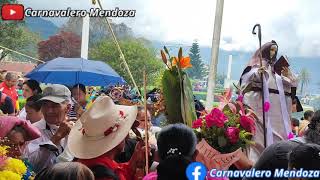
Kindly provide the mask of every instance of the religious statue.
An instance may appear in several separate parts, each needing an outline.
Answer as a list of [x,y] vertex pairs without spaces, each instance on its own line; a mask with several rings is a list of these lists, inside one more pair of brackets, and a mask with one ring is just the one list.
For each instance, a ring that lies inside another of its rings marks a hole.
[[[279,69],[281,63],[277,63],[277,59],[278,45],[274,40],[265,44],[261,47],[261,51],[257,50],[255,53],[241,76],[240,85],[242,88],[243,102],[253,109],[258,119],[256,122],[256,132],[253,139],[256,143],[254,145],[250,146],[249,157],[252,161],[256,161],[266,146],[270,145],[278,141],[287,140],[291,133],[292,132],[290,124],[290,120],[292,111],[292,98],[295,98],[295,91],[290,91],[297,86],[297,79],[293,73],[289,70],[289,65],[281,67],[280,73],[276,73],[275,69]],[[264,132],[263,114],[265,114],[264,118],[265,120],[265,130]],[[260,63],[260,57],[262,60],[262,67]],[[262,103],[264,99],[264,104]]]

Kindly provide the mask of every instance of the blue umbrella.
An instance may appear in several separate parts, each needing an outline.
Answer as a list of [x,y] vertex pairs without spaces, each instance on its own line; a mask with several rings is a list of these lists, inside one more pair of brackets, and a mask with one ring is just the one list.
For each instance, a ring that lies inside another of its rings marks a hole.
[[83,84],[87,86],[107,86],[107,85],[120,83],[121,84],[125,83],[124,79],[115,72],[110,66],[103,62],[84,59],[82,58],[67,58],[59,57],[38,66],[32,71],[25,76],[28,78],[33,79],[43,83],[62,84],[71,86],[79,83]]

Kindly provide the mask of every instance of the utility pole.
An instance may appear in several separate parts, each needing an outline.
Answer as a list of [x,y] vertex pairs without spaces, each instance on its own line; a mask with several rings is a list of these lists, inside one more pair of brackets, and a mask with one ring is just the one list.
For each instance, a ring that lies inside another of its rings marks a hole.
[[88,53],[89,37],[89,32],[90,28],[89,27],[90,23],[90,19],[89,15],[88,15],[83,18],[82,28],[82,32],[81,49],[81,58],[88,59]]
[[219,49],[220,40],[222,21],[224,1],[225,0],[217,0],[216,7],[215,15],[214,30],[213,34],[212,47],[211,60],[209,69],[208,84],[207,94],[206,103],[206,109],[210,109],[213,107],[214,95],[214,91],[216,84],[217,68]]

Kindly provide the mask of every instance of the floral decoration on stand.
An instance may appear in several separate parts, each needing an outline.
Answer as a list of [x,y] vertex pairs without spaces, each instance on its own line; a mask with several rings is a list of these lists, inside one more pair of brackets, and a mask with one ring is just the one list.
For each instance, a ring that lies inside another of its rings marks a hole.
[[[200,117],[200,118],[193,122],[193,127],[196,133],[200,143],[198,144],[197,149],[199,150],[200,147],[206,146],[208,151],[215,155],[224,156],[224,158],[230,159],[230,163],[223,167],[228,167],[237,160],[232,161],[232,158],[237,158],[241,155],[237,152],[241,152],[241,149],[246,149],[250,145],[255,143],[252,140],[252,138],[255,133],[255,122],[257,118],[253,111],[248,107],[243,104],[241,96],[234,101],[231,100],[232,94],[230,89],[227,89],[224,95],[219,97],[220,101],[220,105],[218,108],[214,108],[209,112],[207,112]],[[210,157],[207,155],[201,155],[207,158],[211,159],[204,159],[204,163],[210,167],[221,166],[214,156]],[[212,165],[212,163],[216,163],[216,165]]]
[[204,138],[212,147],[219,151],[223,153],[229,153],[234,151],[240,148],[245,148],[249,145],[253,144],[252,138],[255,133],[255,125],[256,117],[253,111],[244,105],[239,99],[239,98],[235,101],[231,101],[231,91],[229,88],[225,93],[225,95],[218,98],[221,100],[219,108],[215,108],[210,111],[210,113],[203,114],[200,118],[193,122],[193,127],[196,131],[197,134],[200,139]]

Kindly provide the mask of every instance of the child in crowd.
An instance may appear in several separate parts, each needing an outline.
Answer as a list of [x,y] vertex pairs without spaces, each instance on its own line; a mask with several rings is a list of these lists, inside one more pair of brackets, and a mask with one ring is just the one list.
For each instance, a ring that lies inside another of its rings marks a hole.
[[41,111],[41,103],[39,101],[42,97],[43,96],[39,94],[31,96],[27,99],[25,107],[26,115],[26,119],[32,123],[32,124],[41,120],[42,118],[43,120],[43,115]]
[[300,121],[298,132],[299,136],[303,136],[304,133],[314,114],[314,112],[309,110],[305,112],[301,122]]
[[292,131],[295,136],[298,136],[299,120],[295,118],[291,118],[291,125]]

